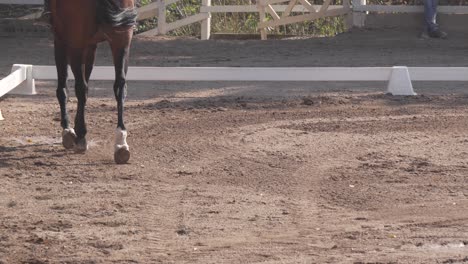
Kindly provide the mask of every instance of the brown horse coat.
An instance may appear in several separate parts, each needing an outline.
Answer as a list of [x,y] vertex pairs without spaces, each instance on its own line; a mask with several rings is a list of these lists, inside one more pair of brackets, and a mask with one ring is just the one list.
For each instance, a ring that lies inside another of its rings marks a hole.
[[[86,136],[87,132],[85,120],[85,108],[88,91],[88,82],[92,72],[98,43],[107,40],[110,45],[113,55],[116,77],[115,75],[114,91],[117,102],[118,115],[116,149],[114,157],[117,163],[124,163],[128,161],[130,155],[126,141],[126,130],[123,119],[123,107],[126,90],[126,78],[130,46],[137,15],[134,6],[134,0],[50,0],[51,20],[55,38],[54,42],[55,58],[58,78],[57,97],[60,105],[63,133],[63,145],[67,148],[74,148],[78,152],[85,152],[87,148]],[[70,129],[68,114],[66,109],[67,99],[67,93],[66,84],[69,64],[75,77],[75,91],[78,102],[78,106],[74,129]]]

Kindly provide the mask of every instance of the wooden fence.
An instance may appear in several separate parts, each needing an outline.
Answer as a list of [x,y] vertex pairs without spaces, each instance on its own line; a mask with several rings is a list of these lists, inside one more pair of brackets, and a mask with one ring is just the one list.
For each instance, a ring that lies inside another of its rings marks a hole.
[[[365,0],[343,0],[343,5],[331,5],[331,0],[324,0],[323,5],[313,5],[307,0],[257,0],[257,5],[212,5],[210,0],[201,0],[201,7],[199,13],[182,19],[177,21],[168,23],[166,20],[166,7],[180,0],[158,0],[140,8],[138,19],[143,20],[156,17],[158,18],[158,27],[154,29],[141,33],[141,35],[151,36],[152,35],[163,35],[170,31],[190,24],[197,23],[201,23],[201,39],[205,40],[210,38],[211,30],[211,13],[220,13],[258,12],[260,19],[258,26],[262,39],[267,39],[267,30],[276,26],[307,21],[332,16],[345,16],[345,24],[347,28],[354,27],[361,27],[365,25],[366,14],[370,12],[385,13],[419,13],[424,12],[423,6],[393,5],[367,5]],[[444,14],[468,14],[468,6],[438,6],[438,12]],[[36,5],[43,4],[43,0],[0,0],[0,4],[17,4],[22,5],[27,4]],[[267,14],[273,19],[267,20]],[[34,17],[34,14],[28,17]]]

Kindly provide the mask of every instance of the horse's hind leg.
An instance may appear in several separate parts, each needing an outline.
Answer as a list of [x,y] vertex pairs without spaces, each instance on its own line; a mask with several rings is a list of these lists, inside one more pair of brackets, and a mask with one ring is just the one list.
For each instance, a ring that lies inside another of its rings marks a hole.
[[57,98],[59,102],[61,114],[61,125],[63,129],[62,136],[62,144],[66,149],[70,149],[74,147],[74,143],[76,138],[76,135],[73,129],[69,127],[69,117],[67,111],[67,79],[68,75],[67,62],[67,57],[66,50],[65,46],[57,41],[55,41],[54,49],[55,53],[55,59],[57,71],[58,79],[58,83],[56,93]]
[[116,77],[114,85],[114,89],[115,97],[117,102],[118,116],[118,124],[116,132],[116,139],[115,146],[114,159],[117,164],[123,164],[129,161],[130,155],[129,147],[126,141],[127,133],[124,123],[123,117],[124,107],[124,101],[125,99],[127,86],[126,81],[126,76],[128,68],[129,49],[129,45],[124,47],[117,47],[113,46],[112,49],[114,60],[115,69]]
[[85,108],[87,99],[88,91],[88,85],[86,81],[85,72],[85,66],[83,63],[83,55],[84,53],[80,50],[74,50],[70,58],[70,65],[73,73],[75,77],[75,93],[78,101],[77,106],[77,111],[75,119],[75,131],[77,136],[75,142],[75,151],[78,153],[83,153],[87,151],[88,147],[86,139],[87,129],[85,121]]

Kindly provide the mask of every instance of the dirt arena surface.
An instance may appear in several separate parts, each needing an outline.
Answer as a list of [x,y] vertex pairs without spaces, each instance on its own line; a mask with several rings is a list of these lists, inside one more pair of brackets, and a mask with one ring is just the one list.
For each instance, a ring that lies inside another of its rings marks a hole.
[[[64,150],[60,143],[59,109],[55,97],[55,83],[37,81],[37,96],[7,96],[0,99],[0,108],[5,118],[0,124],[0,263],[367,263],[468,263],[468,83],[414,83],[418,97],[396,97],[385,94],[385,83],[375,82],[344,83],[306,82],[263,83],[242,82],[130,82],[125,115],[132,155],[130,164],[118,166],[113,163],[113,146],[116,111],[111,82],[91,82],[87,111],[89,151],[83,155]],[[468,36],[454,35],[447,41],[417,39],[417,32],[387,30],[356,31],[331,38],[260,41],[206,41],[164,38],[136,39],[133,46],[131,65],[184,66],[468,66]],[[0,42],[0,76],[6,77],[13,63],[53,65],[52,43],[49,39],[3,38]],[[99,51],[98,65],[110,65],[110,55],[104,44]],[[69,114],[75,115],[76,99],[72,95]]]

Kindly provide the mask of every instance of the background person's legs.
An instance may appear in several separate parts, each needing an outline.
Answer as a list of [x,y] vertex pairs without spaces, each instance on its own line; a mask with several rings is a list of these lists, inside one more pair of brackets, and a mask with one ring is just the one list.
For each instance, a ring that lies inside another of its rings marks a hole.
[[428,35],[429,37],[438,38],[446,38],[447,34],[444,32],[440,31],[439,26],[436,20],[437,16],[437,12],[438,0],[424,0],[424,30]]
[[437,8],[438,0],[424,0],[424,11],[425,29],[428,32],[434,31],[438,30],[439,27],[437,23],[436,24]]

